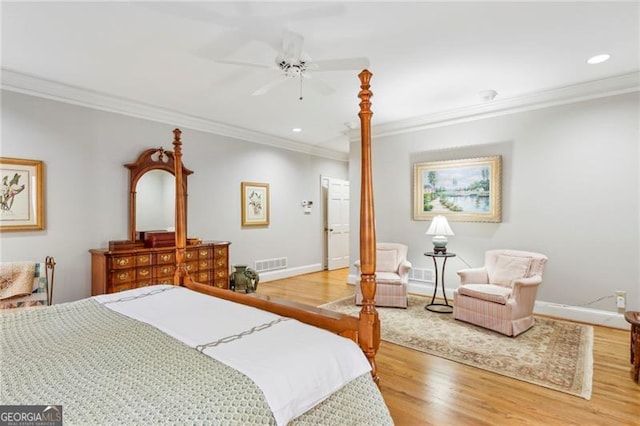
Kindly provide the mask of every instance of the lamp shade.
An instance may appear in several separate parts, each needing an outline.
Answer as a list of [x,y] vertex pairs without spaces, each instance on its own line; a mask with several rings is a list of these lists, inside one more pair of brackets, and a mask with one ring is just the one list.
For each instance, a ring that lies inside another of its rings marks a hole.
[[454,234],[445,216],[438,215],[433,218],[430,226],[426,232],[427,235],[437,235],[439,236],[454,235]]

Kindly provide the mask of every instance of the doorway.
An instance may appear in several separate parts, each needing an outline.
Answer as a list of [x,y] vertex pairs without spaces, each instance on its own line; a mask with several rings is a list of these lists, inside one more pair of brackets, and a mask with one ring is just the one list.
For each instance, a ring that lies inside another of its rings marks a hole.
[[348,181],[331,177],[321,176],[321,184],[323,219],[323,269],[328,270],[332,270],[349,267],[349,251],[350,229],[349,211],[350,203],[350,186]]

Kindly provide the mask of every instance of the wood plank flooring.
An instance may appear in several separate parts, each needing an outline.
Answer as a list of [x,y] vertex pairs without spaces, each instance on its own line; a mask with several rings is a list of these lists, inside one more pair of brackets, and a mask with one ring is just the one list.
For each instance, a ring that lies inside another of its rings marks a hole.
[[[376,359],[381,380],[381,390],[396,425],[587,425],[640,425],[640,387],[631,380],[629,358],[629,331],[594,326],[594,351],[593,388],[591,400],[587,400],[464,365],[383,341]],[[329,272],[325,271],[259,284],[258,292],[315,306],[353,294],[354,287],[346,284],[348,269]]]

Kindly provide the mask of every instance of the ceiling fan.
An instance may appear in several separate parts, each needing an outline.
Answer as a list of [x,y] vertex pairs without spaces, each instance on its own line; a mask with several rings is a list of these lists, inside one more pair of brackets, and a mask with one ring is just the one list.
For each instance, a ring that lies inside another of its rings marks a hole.
[[266,69],[274,69],[279,71],[281,75],[278,79],[272,81],[254,91],[252,95],[256,96],[263,95],[278,86],[283,84],[292,79],[299,79],[300,85],[300,100],[302,100],[302,83],[304,78],[310,87],[320,93],[326,95],[333,93],[334,89],[320,80],[311,77],[312,73],[316,72],[342,70],[358,70],[368,67],[370,61],[365,57],[361,57],[313,61],[302,50],[304,40],[303,36],[295,32],[286,30],[283,35],[282,46],[275,58],[274,64],[261,64],[224,60],[219,60],[215,62],[226,64]]

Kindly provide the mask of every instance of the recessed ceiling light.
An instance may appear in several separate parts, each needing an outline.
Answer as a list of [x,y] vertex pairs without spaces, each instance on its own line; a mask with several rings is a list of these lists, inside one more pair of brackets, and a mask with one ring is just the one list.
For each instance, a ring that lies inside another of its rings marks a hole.
[[302,129],[300,128],[292,128],[291,131],[297,133],[302,132]]
[[608,54],[600,54],[589,58],[587,61],[588,64],[597,64],[602,63],[610,59],[610,55]]

